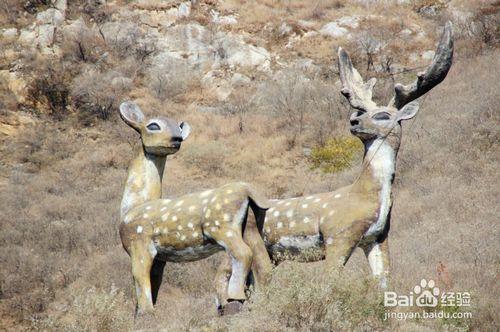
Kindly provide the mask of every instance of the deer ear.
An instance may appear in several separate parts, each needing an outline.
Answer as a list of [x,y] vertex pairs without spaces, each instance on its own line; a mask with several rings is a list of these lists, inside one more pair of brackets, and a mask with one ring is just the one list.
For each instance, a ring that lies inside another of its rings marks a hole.
[[186,140],[190,133],[191,129],[190,125],[186,122],[181,122],[179,126],[181,131],[181,135],[183,140]]
[[419,108],[419,104],[414,101],[407,104],[401,109],[398,111],[397,116],[397,121],[406,120],[413,118],[418,112]]
[[138,105],[132,102],[124,102],[119,106],[120,115],[124,122],[136,130],[140,132],[142,125],[144,121],[144,115],[140,109]]

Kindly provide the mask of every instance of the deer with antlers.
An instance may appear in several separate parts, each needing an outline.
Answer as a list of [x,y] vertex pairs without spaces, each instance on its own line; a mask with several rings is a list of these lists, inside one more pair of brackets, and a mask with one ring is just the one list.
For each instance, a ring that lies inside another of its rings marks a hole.
[[[268,200],[246,183],[231,183],[219,188],[168,199],[161,199],[163,174],[167,156],[176,153],[191,131],[189,125],[183,122],[179,125],[171,119],[163,117],[157,117],[147,120],[137,105],[129,101],[120,105],[120,114],[123,120],[141,135],[142,145],[136,157],[131,163],[121,205],[120,237],[124,248],[131,258],[133,279],[135,283],[137,301],[136,315],[152,310],[161,284],[164,267],[167,261],[180,262],[199,260],[225,249],[231,259],[232,273],[226,290],[227,296],[237,304],[246,299],[245,292],[246,279],[251,267],[256,276],[257,282],[264,283],[272,266],[259,230],[262,226],[265,210],[269,204]],[[252,209],[254,216],[247,221],[248,207]]]
[[[396,159],[401,140],[402,131],[401,122],[412,118],[417,114],[419,107],[415,100],[443,81],[451,67],[453,54],[453,38],[451,22],[448,22],[444,28],[434,59],[425,72],[419,73],[416,81],[409,85],[395,84],[395,94],[388,106],[378,106],[372,99],[372,90],[376,81],[375,77],[365,83],[359,73],[353,66],[347,52],[340,48],[338,52],[339,70],[342,87],[341,92],[355,110],[350,117],[351,133],[360,139],[364,145],[363,169],[357,180],[352,184],[332,192],[279,200],[271,200],[271,206],[266,214],[263,233],[265,243],[269,253],[275,262],[292,257],[307,261],[326,260],[331,267],[341,267],[345,265],[356,247],[363,248],[373,275],[379,279],[381,287],[386,287],[389,270],[389,258],[388,235],[390,224],[392,201],[392,185],[394,180]],[[231,268],[226,261],[220,265],[218,272],[218,280],[226,281]],[[224,283],[218,285],[219,300],[224,303]]]

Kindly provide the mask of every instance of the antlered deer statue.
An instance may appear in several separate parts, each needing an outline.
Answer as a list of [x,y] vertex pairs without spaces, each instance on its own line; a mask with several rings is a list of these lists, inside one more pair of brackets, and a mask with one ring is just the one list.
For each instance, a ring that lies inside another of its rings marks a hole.
[[[453,38],[451,22],[448,22],[444,28],[435,56],[430,66],[410,85],[395,84],[395,94],[388,106],[379,106],[372,99],[372,90],[376,81],[375,77],[365,83],[359,73],[353,66],[347,52],[340,48],[338,52],[340,77],[342,85],[341,93],[347,98],[354,111],[350,117],[351,133],[360,139],[364,145],[364,155],[362,172],[353,184],[330,192],[301,197],[271,201],[271,207],[266,214],[263,233],[267,250],[276,262],[291,257],[302,256],[302,260],[311,261],[325,259],[330,266],[339,267],[345,265],[356,247],[362,248],[366,255],[373,275],[379,278],[381,287],[386,287],[389,270],[389,254],[388,239],[392,202],[392,185],[394,180],[396,159],[401,140],[402,131],[401,122],[412,118],[417,114],[419,107],[415,100],[443,81],[451,67],[453,54]],[[217,280],[227,281],[227,275],[232,269],[226,261],[219,268]],[[219,283],[218,290],[220,301],[224,303],[224,283]]]

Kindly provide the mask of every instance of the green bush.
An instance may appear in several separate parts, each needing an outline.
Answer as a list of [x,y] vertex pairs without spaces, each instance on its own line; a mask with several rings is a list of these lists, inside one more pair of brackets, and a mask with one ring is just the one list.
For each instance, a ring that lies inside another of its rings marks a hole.
[[327,173],[333,173],[338,172],[350,167],[356,157],[361,150],[362,144],[356,137],[339,137],[337,138],[332,138],[327,140],[325,144],[321,146],[317,146],[312,149],[310,158],[313,166],[312,168],[321,168],[321,170]]

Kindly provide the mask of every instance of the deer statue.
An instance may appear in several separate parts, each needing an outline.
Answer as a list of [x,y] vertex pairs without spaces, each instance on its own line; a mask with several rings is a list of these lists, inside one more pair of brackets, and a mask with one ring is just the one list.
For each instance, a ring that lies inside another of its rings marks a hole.
[[[355,110],[350,117],[351,133],[360,139],[364,145],[364,155],[362,172],[354,183],[335,191],[302,197],[278,200],[271,200],[271,207],[266,213],[263,234],[267,250],[276,263],[288,258],[298,259],[304,261],[315,261],[325,259],[329,266],[337,269],[345,265],[356,247],[363,248],[373,275],[378,278],[381,288],[387,287],[387,279],[389,272],[389,258],[388,235],[390,224],[392,201],[392,187],[395,171],[395,165],[402,134],[401,122],[413,118],[418,112],[418,104],[414,100],[423,95],[444,80],[452,64],[453,50],[452,24],[448,22],[444,28],[434,59],[425,72],[419,73],[416,81],[409,85],[396,84],[394,96],[388,106],[378,106],[372,99],[372,90],[376,81],[375,77],[365,83],[359,73],[353,66],[347,52],[340,48],[338,52],[340,77],[342,86],[341,92]],[[217,279],[219,283],[227,282],[227,275],[231,268],[227,261],[219,266]],[[217,289],[220,303],[225,303],[224,284],[219,284]]]
[[[267,273],[272,266],[257,224],[262,227],[265,211],[269,204],[268,200],[246,183],[231,183],[215,189],[194,193],[171,199],[162,199],[162,179],[167,156],[176,153],[191,131],[189,125],[183,122],[179,125],[171,119],[160,116],[147,120],[137,105],[131,102],[123,102],[120,107],[120,113],[122,120],[139,133],[142,141],[142,146],[137,155],[131,162],[121,204],[121,215],[120,234],[123,247],[130,256],[137,300],[136,315],[151,311],[156,300],[166,261],[179,262],[200,260],[222,250],[226,251],[231,259],[232,272],[227,289],[227,297],[238,303],[246,299],[245,292],[246,279],[251,266],[258,282],[266,283]],[[249,205],[256,217],[247,219]]]

